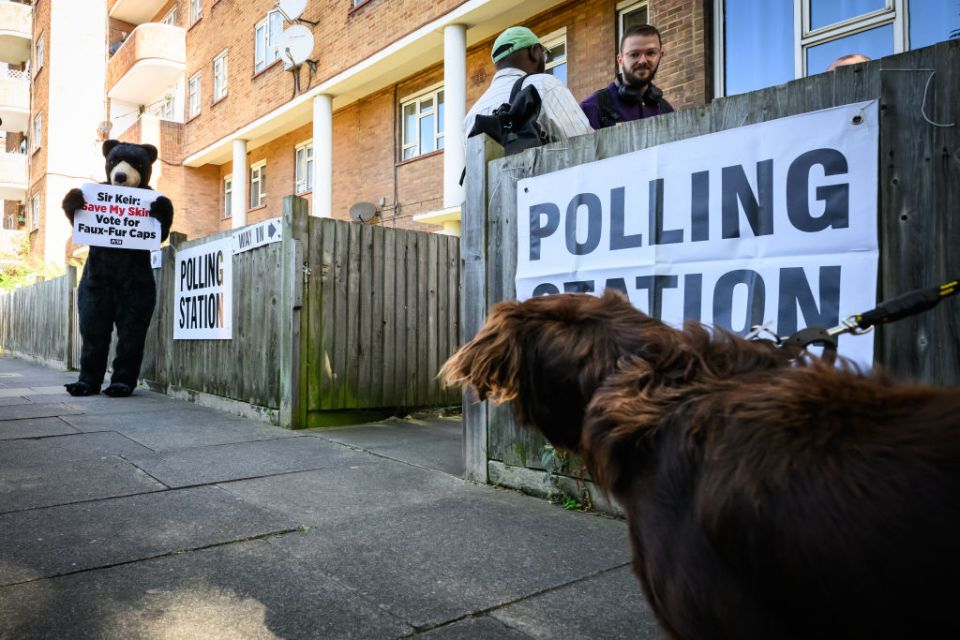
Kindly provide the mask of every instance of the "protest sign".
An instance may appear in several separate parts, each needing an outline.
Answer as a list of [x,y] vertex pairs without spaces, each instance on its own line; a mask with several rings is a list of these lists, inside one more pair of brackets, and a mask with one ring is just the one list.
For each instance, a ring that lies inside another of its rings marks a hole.
[[133,249],[159,249],[161,241],[161,227],[158,220],[150,216],[150,206],[161,195],[158,191],[102,184],[88,183],[81,186],[85,202],[84,208],[75,212],[73,243],[94,246]]
[[228,237],[201,245],[176,251],[174,333],[175,340],[212,339],[232,339],[232,238]]

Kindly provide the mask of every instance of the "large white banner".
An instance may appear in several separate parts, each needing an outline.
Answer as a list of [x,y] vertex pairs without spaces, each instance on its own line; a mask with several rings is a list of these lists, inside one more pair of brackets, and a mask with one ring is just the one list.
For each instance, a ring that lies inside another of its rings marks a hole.
[[[686,319],[715,323],[744,335],[754,325],[765,325],[782,336],[808,326],[833,327],[850,314],[875,307],[877,270],[878,112],[876,100],[804,114],[674,142],[518,182],[518,254],[516,284],[518,299],[567,291],[601,292],[608,287],[624,291],[636,307],[676,326]],[[872,363],[873,339],[869,336],[840,338],[840,353],[861,362]]]
[[150,216],[150,205],[162,194],[154,190],[88,183],[81,186],[85,202],[84,208],[75,212],[73,243],[116,248],[157,250],[161,243],[161,226],[158,220]]
[[174,332],[174,339],[232,339],[232,285],[233,237],[227,237],[222,239],[176,252]]

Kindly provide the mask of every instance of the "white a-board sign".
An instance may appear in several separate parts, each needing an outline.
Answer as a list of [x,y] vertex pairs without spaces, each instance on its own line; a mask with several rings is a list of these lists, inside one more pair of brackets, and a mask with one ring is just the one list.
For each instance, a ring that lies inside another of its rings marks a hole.
[[75,212],[73,243],[94,246],[131,249],[159,249],[161,241],[161,227],[158,220],[150,216],[150,205],[162,194],[153,190],[92,183],[88,183],[81,186],[85,202],[84,208]]
[[201,245],[176,251],[174,326],[174,340],[207,339],[232,339],[232,238],[228,237]]
[[[600,293],[609,287],[624,292],[636,307],[676,326],[688,319],[717,324],[744,335],[754,325],[764,325],[783,336],[808,326],[832,327],[850,314],[871,309],[876,303],[877,266],[878,112],[876,100],[823,110],[678,141],[519,181],[517,199],[518,253],[516,283],[518,299],[567,291]],[[842,337],[839,352],[861,362],[872,363],[873,339],[871,335]]]

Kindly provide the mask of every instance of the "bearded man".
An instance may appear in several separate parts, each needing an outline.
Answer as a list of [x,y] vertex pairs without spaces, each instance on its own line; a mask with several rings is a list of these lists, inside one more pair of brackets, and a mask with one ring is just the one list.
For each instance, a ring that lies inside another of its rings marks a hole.
[[662,91],[652,84],[663,56],[662,39],[658,30],[650,25],[633,25],[626,30],[620,42],[620,51],[617,56],[618,70],[615,81],[584,100],[580,105],[593,128],[598,129],[616,125],[620,123],[655,116],[674,111],[673,107],[663,97]]

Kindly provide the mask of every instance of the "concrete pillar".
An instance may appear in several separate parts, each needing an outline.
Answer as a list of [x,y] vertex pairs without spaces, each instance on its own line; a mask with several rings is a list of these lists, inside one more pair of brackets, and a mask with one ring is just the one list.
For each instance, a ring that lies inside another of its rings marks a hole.
[[242,139],[236,139],[233,144],[232,187],[231,208],[233,229],[247,225],[246,216],[249,204],[247,188],[248,182],[247,145],[247,141]]
[[313,103],[313,173],[312,209],[311,215],[323,217],[333,216],[333,118],[332,95],[322,94],[315,97]]
[[444,27],[444,90],[445,108],[444,125],[443,208],[460,207],[465,197],[464,189],[458,184],[466,163],[465,142],[462,135],[463,124],[466,114],[466,25],[455,24]]

